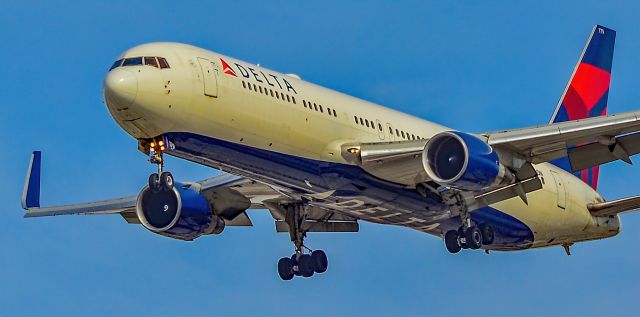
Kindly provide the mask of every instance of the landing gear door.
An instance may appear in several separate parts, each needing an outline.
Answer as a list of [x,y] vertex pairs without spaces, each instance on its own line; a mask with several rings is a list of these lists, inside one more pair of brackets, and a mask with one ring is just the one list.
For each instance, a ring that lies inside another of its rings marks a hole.
[[203,77],[203,89],[204,95],[212,97],[217,97],[218,95],[217,83],[218,75],[217,68],[214,63],[207,59],[202,58],[198,58],[198,62],[199,62]]
[[565,186],[562,179],[562,176],[558,173],[554,171],[550,171],[556,185],[557,199],[557,206],[562,209],[566,209],[566,191]]

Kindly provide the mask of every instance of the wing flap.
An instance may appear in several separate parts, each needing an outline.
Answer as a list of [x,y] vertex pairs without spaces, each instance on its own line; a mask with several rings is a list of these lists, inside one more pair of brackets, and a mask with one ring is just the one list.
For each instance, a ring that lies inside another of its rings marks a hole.
[[572,170],[577,171],[618,160],[622,160],[631,163],[629,156],[640,153],[640,132],[615,138],[611,144],[601,143],[592,143],[585,145],[572,148],[567,151]]

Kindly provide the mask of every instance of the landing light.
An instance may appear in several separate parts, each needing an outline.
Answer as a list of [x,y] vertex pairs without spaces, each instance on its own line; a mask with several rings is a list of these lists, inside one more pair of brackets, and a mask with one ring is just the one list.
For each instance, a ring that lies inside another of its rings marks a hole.
[[357,154],[361,151],[360,150],[359,148],[350,148],[346,150],[351,154]]

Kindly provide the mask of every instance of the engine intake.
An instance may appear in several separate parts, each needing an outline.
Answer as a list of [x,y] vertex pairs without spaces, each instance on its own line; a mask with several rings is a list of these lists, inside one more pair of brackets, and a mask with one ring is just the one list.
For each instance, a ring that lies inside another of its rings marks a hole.
[[423,151],[422,159],[424,168],[428,176],[435,182],[441,185],[451,187],[462,190],[475,191],[485,190],[504,183],[509,183],[514,180],[514,176],[500,161],[499,157],[490,145],[476,136],[470,134],[452,131],[438,133],[428,141]]
[[154,233],[182,240],[192,240],[204,234],[219,234],[224,227],[224,221],[213,213],[210,204],[204,196],[197,190],[188,185],[176,182],[174,187],[170,190],[152,191],[148,186],[144,187],[138,196],[136,207],[136,213],[143,226]]

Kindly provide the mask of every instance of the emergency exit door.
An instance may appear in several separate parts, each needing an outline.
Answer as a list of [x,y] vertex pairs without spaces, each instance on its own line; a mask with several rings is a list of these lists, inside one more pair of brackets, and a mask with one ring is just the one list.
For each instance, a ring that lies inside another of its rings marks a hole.
[[213,97],[217,97],[218,94],[217,89],[217,81],[218,75],[217,68],[214,63],[207,59],[203,58],[198,58],[198,62],[199,62],[202,73],[203,83],[203,91],[205,95]]

